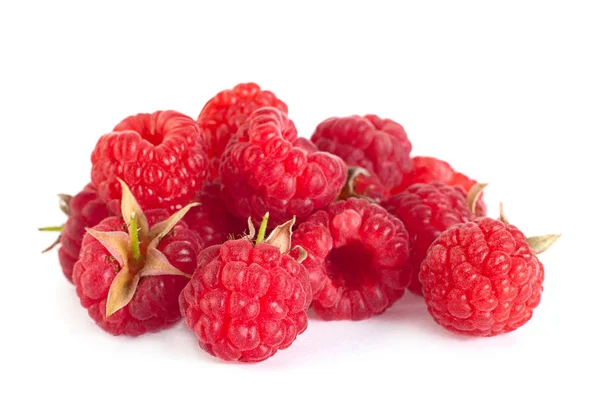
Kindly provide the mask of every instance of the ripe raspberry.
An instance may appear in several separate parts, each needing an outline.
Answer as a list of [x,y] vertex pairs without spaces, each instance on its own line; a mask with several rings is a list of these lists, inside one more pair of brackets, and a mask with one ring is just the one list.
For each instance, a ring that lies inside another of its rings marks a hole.
[[59,260],[64,274],[67,279],[72,282],[73,267],[78,258],[81,247],[83,237],[85,233],[85,228],[94,226],[111,214],[106,204],[98,198],[96,188],[91,184],[87,184],[83,190],[74,196],[62,195],[58,195],[61,199],[61,208],[68,218],[66,222],[62,227],[52,228],[39,228],[43,231],[57,231],[61,232],[58,240],[43,252],[48,251],[57,245],[61,246],[58,251]]
[[416,184],[411,186],[404,191],[388,198],[382,205],[393,215],[399,218],[405,225],[409,233],[411,245],[410,256],[407,263],[411,271],[411,279],[408,289],[417,294],[422,294],[421,284],[418,276],[421,264],[426,255],[430,245],[439,235],[453,225],[473,220],[473,215],[468,207],[466,191],[459,186],[451,186],[438,182],[431,184]]
[[121,193],[117,178],[121,178],[128,184],[144,210],[156,208],[174,211],[188,204],[200,190],[206,176],[207,162],[206,151],[196,122],[183,114],[173,111],[159,111],[152,114],[138,114],[127,118],[117,125],[112,133],[106,134],[100,138],[92,154],[92,181],[97,188],[100,198],[106,202],[120,199]]
[[[414,157],[412,160],[412,170],[405,175],[402,184],[392,189],[391,194],[400,193],[413,184],[422,183],[426,183],[440,182],[452,186],[461,186],[468,193],[477,182],[462,174],[455,171],[447,162],[431,157]],[[482,198],[480,198],[477,205],[476,216],[486,216],[486,206]]]
[[224,151],[231,136],[235,135],[241,125],[245,122],[252,112],[259,108],[268,106],[276,108],[285,113],[289,112],[287,105],[276,97],[272,92],[263,90],[256,83],[243,83],[236,85],[233,89],[220,92],[207,102],[200,113],[197,120],[208,148],[208,154],[210,162],[210,179],[218,178],[220,158]]
[[[533,309],[539,304],[544,276],[544,269],[524,235],[517,227],[488,217],[484,217],[472,222],[458,224],[445,231],[433,242],[421,267],[420,278],[423,285],[424,297],[430,313],[438,324],[453,332],[474,336],[491,336],[512,331],[525,324],[532,316]],[[552,235],[544,238],[540,237],[530,239],[537,251],[541,251],[558,237]]]
[[338,155],[350,166],[362,167],[379,179],[384,188],[388,191],[402,182],[404,174],[410,170],[411,165],[410,154],[412,146],[403,127],[399,124],[389,119],[382,119],[374,115],[367,115],[363,117],[355,116],[340,118],[329,118],[318,125],[311,139],[320,150],[329,152]]
[[183,219],[190,229],[194,230],[199,235],[201,242],[201,248],[205,248],[217,244],[221,244],[231,237],[240,237],[247,225],[245,221],[234,216],[229,213],[220,197],[220,182],[218,180],[204,184],[201,194],[195,199],[199,204],[188,212]]
[[221,197],[230,211],[239,218],[251,217],[257,222],[266,212],[270,212],[270,223],[279,224],[295,216],[301,220],[335,200],[346,180],[346,167],[341,159],[328,153],[318,151],[305,140],[297,140],[297,131],[292,121],[288,119],[287,115],[274,108],[266,107],[255,111],[232,139],[221,159]]
[[179,221],[190,205],[167,219],[168,213],[164,210],[150,210],[144,214],[131,195],[128,188],[123,186],[123,216],[132,216],[128,227],[123,217],[110,217],[103,220],[84,236],[81,251],[73,273],[73,280],[82,305],[87,309],[90,316],[100,327],[111,334],[135,336],[163,329],[171,325],[181,317],[178,305],[178,295],[197,266],[197,257],[201,250],[196,233]]
[[[227,241],[223,245],[209,247],[202,252],[199,258],[198,268],[180,296],[181,312],[187,325],[198,335],[200,347],[212,355],[227,361],[257,362],[269,358],[279,350],[289,347],[298,335],[306,329],[308,321],[306,312],[312,299],[308,274],[301,264],[288,255],[292,220],[280,227],[276,228],[268,239],[262,241],[261,233],[266,227],[266,219],[262,224],[255,247],[248,238]],[[279,236],[279,240],[274,240],[273,236]],[[283,244],[276,246],[276,241]]]
[[334,202],[325,210],[316,212],[297,228],[293,236],[293,245],[305,248],[309,256],[302,262],[309,272],[314,299],[313,305],[317,314],[327,320],[349,319],[361,320],[383,312],[404,294],[405,289],[409,282],[409,269],[404,265],[409,255],[409,243],[408,234],[401,221],[387,212],[382,208],[363,199],[352,198],[348,200]]

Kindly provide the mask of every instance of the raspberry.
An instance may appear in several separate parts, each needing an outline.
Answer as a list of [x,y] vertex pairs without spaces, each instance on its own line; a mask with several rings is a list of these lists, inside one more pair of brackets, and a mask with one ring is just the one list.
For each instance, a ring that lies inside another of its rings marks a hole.
[[221,159],[221,196],[230,212],[240,218],[252,217],[257,222],[266,212],[270,212],[270,223],[279,224],[295,216],[301,220],[335,200],[345,182],[347,173],[345,165],[339,157],[319,151],[306,140],[297,139],[297,131],[292,121],[288,119],[287,115],[274,108],[266,107],[255,111],[232,139]]
[[407,263],[411,271],[411,279],[408,289],[417,294],[422,294],[421,284],[418,276],[421,264],[426,255],[430,245],[440,234],[453,225],[473,220],[473,215],[470,211],[467,204],[467,193],[459,186],[451,186],[440,183],[432,184],[414,184],[401,193],[393,195],[382,204],[391,214],[399,218],[405,225],[409,233],[411,245],[410,256]]
[[410,170],[411,165],[410,154],[412,146],[403,127],[399,124],[389,119],[382,119],[374,115],[367,115],[363,117],[355,116],[340,118],[329,118],[318,125],[311,139],[320,150],[329,152],[338,155],[350,166],[356,166],[364,168],[378,179],[386,190],[389,190],[402,182],[404,174]]
[[86,228],[94,226],[107,217],[112,214],[105,203],[98,198],[96,188],[91,184],[87,184],[83,190],[74,196],[60,195],[61,201],[61,208],[69,218],[63,226],[56,229],[52,228],[42,228],[39,230],[54,231],[61,231],[60,235],[57,241],[46,250],[47,251],[53,248],[58,244],[61,246],[58,251],[59,260],[64,274],[67,279],[72,282],[73,267],[78,258]]
[[171,325],[181,317],[178,305],[178,295],[197,266],[197,257],[201,250],[197,235],[182,222],[177,223],[189,206],[167,219],[168,213],[164,210],[149,210],[144,214],[131,195],[128,188],[123,186],[123,216],[132,216],[128,227],[123,217],[108,217],[85,234],[79,258],[74,267],[73,280],[82,305],[87,309],[90,316],[100,327],[111,334],[135,336],[163,329]]
[[[207,248],[200,254],[198,268],[180,296],[181,312],[188,327],[194,331],[198,338],[200,347],[212,355],[228,361],[258,362],[272,356],[279,350],[289,347],[298,335],[307,328],[307,312],[312,297],[308,274],[305,268],[288,254],[292,220],[283,227],[278,227],[268,239],[262,241],[261,234],[267,226],[264,219],[255,247],[249,238],[228,241],[223,244]],[[281,246],[275,246],[274,236],[287,236]]]
[[259,108],[268,106],[276,108],[285,113],[289,112],[287,105],[276,97],[272,92],[263,90],[256,83],[243,83],[236,85],[233,89],[220,92],[207,102],[200,113],[197,120],[208,148],[208,154],[210,162],[210,175],[211,179],[218,177],[220,159],[230,139],[238,130],[241,125],[245,122],[252,112]]
[[197,232],[201,240],[201,247],[204,248],[225,242],[229,237],[241,236],[245,229],[246,225],[245,221],[235,217],[229,213],[220,197],[220,182],[217,180],[205,184],[200,194],[196,199],[199,205],[191,209],[182,220],[186,222],[189,228]]
[[408,234],[401,221],[387,212],[381,207],[362,199],[352,198],[348,200],[334,202],[325,210],[316,212],[297,228],[293,236],[293,245],[305,248],[309,256],[302,262],[309,272],[314,298],[314,311],[325,320],[349,319],[361,320],[383,312],[403,295],[409,282],[409,269],[404,266],[409,254],[409,243]]
[[[421,267],[420,280],[423,286],[423,293],[429,312],[438,324],[453,332],[474,336],[491,336],[513,331],[526,323],[532,316],[533,309],[539,304],[543,288],[544,270],[542,263],[538,259],[524,234],[515,226],[488,217],[484,217],[471,222],[455,225],[441,234],[432,244]],[[542,246],[534,245],[536,252],[542,251],[558,236],[552,235],[544,238],[539,237],[530,239],[532,244],[542,238],[547,242]]]
[[127,118],[117,125],[112,133],[106,134],[100,138],[92,154],[92,181],[97,188],[100,198],[106,202],[120,199],[121,193],[117,178],[121,178],[127,183],[144,210],[153,208],[173,211],[187,205],[200,190],[205,178],[207,166],[207,157],[205,148],[196,122],[183,114],[173,111],[159,111],[152,114],[138,114]]

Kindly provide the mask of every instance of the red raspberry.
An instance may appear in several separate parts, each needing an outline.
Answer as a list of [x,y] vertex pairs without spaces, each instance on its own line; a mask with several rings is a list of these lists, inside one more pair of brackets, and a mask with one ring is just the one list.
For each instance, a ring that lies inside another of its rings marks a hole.
[[[135,336],[163,329],[171,325],[181,317],[178,305],[178,295],[197,266],[197,257],[201,250],[196,233],[188,228],[184,222],[176,223],[188,207],[167,219],[168,213],[164,210],[150,210],[144,214],[138,206],[124,199],[123,215],[133,215],[129,228],[122,217],[110,217],[103,220],[84,236],[81,251],[73,273],[73,280],[82,305],[87,309],[90,316],[100,327],[111,334]],[[123,189],[125,198],[129,189]]]
[[318,125],[311,139],[320,150],[329,152],[338,155],[350,166],[362,167],[379,179],[385,190],[389,190],[402,182],[404,173],[409,172],[411,165],[410,154],[412,146],[403,127],[399,124],[389,119],[382,119],[374,115],[367,115],[363,117],[355,116],[340,118],[329,118]]
[[219,161],[230,139],[245,122],[252,112],[261,107],[274,107],[285,113],[289,112],[287,105],[276,97],[272,92],[263,90],[256,83],[243,83],[236,85],[233,89],[220,92],[206,103],[199,115],[197,121],[202,131],[203,136],[208,146],[208,154],[210,161],[210,175],[211,179],[218,177],[219,171]]
[[196,122],[183,114],[173,111],[159,111],[152,114],[138,114],[127,118],[117,125],[112,133],[106,134],[100,138],[92,154],[92,181],[98,189],[99,197],[106,202],[120,199],[121,193],[116,177],[123,179],[130,187],[143,209],[164,209],[173,211],[187,205],[200,190],[206,176],[207,162],[206,151]]
[[399,218],[405,225],[409,233],[411,245],[410,256],[407,263],[411,271],[411,279],[408,289],[417,294],[422,294],[421,284],[418,276],[421,264],[426,255],[430,245],[440,234],[453,225],[473,220],[473,215],[467,205],[467,195],[462,187],[445,185],[441,183],[432,184],[416,184],[411,186],[404,191],[388,198],[382,205],[393,215]]
[[[544,269],[524,235],[517,227],[488,217],[484,217],[472,222],[458,224],[445,231],[433,242],[421,267],[420,278],[423,288],[424,297],[430,313],[437,323],[449,330],[458,333],[475,336],[491,336],[512,331],[525,324],[532,316],[533,309],[539,304],[543,287]],[[556,240],[556,236],[550,236],[545,239]]]
[[94,226],[111,214],[106,204],[98,199],[97,192],[92,184],[87,184],[83,190],[74,196],[65,195],[63,194],[59,195],[61,202],[61,210],[66,214],[68,218],[65,224],[59,227],[54,227],[40,228],[41,231],[61,232],[57,240],[43,252],[49,251],[59,244],[61,246],[58,251],[59,260],[64,274],[67,279],[72,282],[73,267],[78,258],[83,237],[85,233],[85,228]]
[[202,252],[199,258],[198,268],[180,296],[181,312],[186,323],[198,336],[200,347],[212,355],[228,361],[258,362],[274,355],[276,351],[289,347],[298,335],[307,328],[307,312],[312,296],[307,270],[301,264],[287,254],[291,229],[288,222],[286,244],[281,247],[273,245],[271,237],[261,243],[260,232],[255,247],[248,238],[227,241],[223,245],[209,247]]
[[301,220],[332,202],[340,192],[345,182],[347,173],[345,165],[339,157],[323,152],[318,151],[305,140],[296,141],[297,131],[292,121],[288,119],[287,115],[274,108],[266,107],[255,111],[232,139],[221,159],[221,196],[230,211],[239,218],[251,217],[258,222],[266,212],[270,212],[270,223],[279,224],[295,216]]
[[293,245],[305,248],[309,256],[303,261],[309,273],[314,296],[314,309],[318,315],[327,320],[349,319],[361,320],[383,312],[404,294],[405,289],[409,282],[409,269],[404,266],[409,254],[408,234],[401,221],[387,212],[382,208],[363,199],[352,198],[348,200],[333,203],[325,210],[316,212],[297,228],[293,236]]
[[183,219],[187,224],[189,228],[197,232],[201,240],[201,247],[204,248],[217,244],[221,244],[230,238],[241,236],[247,226],[245,221],[230,214],[221,199],[220,194],[220,182],[217,180],[205,184],[200,194],[195,200],[200,204],[190,210]]

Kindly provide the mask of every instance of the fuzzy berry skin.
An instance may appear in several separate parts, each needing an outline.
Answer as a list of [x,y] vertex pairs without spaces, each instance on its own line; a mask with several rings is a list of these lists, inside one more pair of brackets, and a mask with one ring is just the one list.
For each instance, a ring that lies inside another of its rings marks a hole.
[[472,220],[473,216],[467,207],[466,199],[467,195],[462,187],[445,185],[441,183],[417,184],[411,186],[404,191],[389,198],[382,204],[389,212],[399,218],[404,224],[409,233],[411,246],[410,256],[407,263],[411,271],[411,279],[408,288],[411,292],[422,295],[422,288],[419,279],[420,266],[432,242],[443,232],[454,225]]
[[301,246],[308,252],[308,256],[303,262],[309,273],[314,296],[313,306],[317,314],[325,320],[338,320],[343,319],[362,320],[383,312],[403,295],[409,282],[410,272],[405,264],[409,254],[409,241],[408,234],[401,221],[387,212],[380,206],[370,203],[363,199],[352,198],[345,201],[339,201],[332,204],[325,210],[315,213],[297,228],[292,237],[292,246]]
[[287,115],[274,108],[267,107],[256,110],[231,140],[221,159],[220,173],[221,181],[221,196],[230,212],[240,218],[252,217],[254,221],[260,221],[266,212],[270,213],[269,222],[270,226],[278,225],[296,216],[300,221],[315,211],[325,207],[334,200],[340,192],[346,180],[347,170],[343,161],[337,156],[319,151],[306,140],[297,140],[297,131],[292,121],[288,119]]
[[199,192],[207,174],[208,161],[205,146],[201,137],[199,128],[194,120],[176,111],[158,111],[151,114],[139,114],[126,118],[114,128],[113,132],[102,136],[97,143],[91,157],[92,163],[92,181],[97,188],[101,199],[107,202],[121,199],[121,187],[116,178],[120,178],[126,182],[140,205],[144,209],[165,209],[172,212],[190,203],[194,195]]
[[338,155],[350,166],[362,167],[379,179],[385,189],[389,190],[402,182],[404,173],[408,172],[411,167],[410,153],[412,146],[403,127],[399,124],[389,119],[382,119],[374,115],[367,115],[363,117],[355,116],[340,118],[329,118],[318,125],[310,140],[321,150]]
[[[178,303],[178,295],[190,279],[180,276],[165,275],[142,277],[130,303],[107,318],[106,313],[106,302],[110,286],[121,267],[104,246],[88,233],[84,237],[80,256],[74,268],[73,279],[82,306],[86,308],[91,318],[104,330],[113,335],[139,336],[145,333],[158,331],[169,327],[181,318]],[[201,250],[198,238],[195,232],[187,228],[185,223],[180,222],[173,229],[159,244],[158,250],[163,253],[171,264],[185,273],[192,274],[196,267],[198,255]],[[108,217],[93,228],[98,231],[128,231],[122,217]],[[151,226],[169,217],[165,210],[151,210],[145,213]]]
[[59,260],[65,277],[72,283],[73,268],[79,256],[83,238],[86,232],[84,228],[91,228],[112,214],[105,203],[99,199],[95,187],[91,184],[87,184],[83,190],[71,198],[69,205],[70,214],[61,233],[60,240],[60,247],[58,251]]
[[533,309],[539,304],[543,288],[544,270],[543,266],[529,246],[523,233],[516,227],[488,217],[484,217],[472,222],[455,225],[440,235],[431,246],[421,267],[420,278],[428,310],[438,324],[453,332],[474,336],[491,336],[513,331],[526,323],[532,316]]
[[285,113],[289,112],[287,105],[276,97],[272,92],[263,90],[255,83],[240,83],[230,90],[221,91],[206,103],[199,115],[197,120],[208,148],[208,154],[210,162],[210,179],[218,178],[220,158],[230,139],[246,121],[252,112],[261,107],[274,107]]
[[247,228],[247,221],[236,217],[229,213],[220,196],[220,182],[217,180],[204,184],[202,191],[194,200],[200,204],[192,208],[187,212],[183,219],[191,230],[195,230],[201,241],[201,247],[204,248],[217,244],[221,244],[232,237],[240,237]]
[[186,323],[197,335],[200,347],[212,355],[227,361],[258,362],[269,358],[279,350],[287,348],[307,327],[307,311],[312,298],[308,274],[305,268],[288,255],[281,254],[278,248],[263,242],[253,247],[250,241],[241,239],[228,241],[222,245],[209,247],[203,251],[199,258],[198,269],[180,295],[181,312]]

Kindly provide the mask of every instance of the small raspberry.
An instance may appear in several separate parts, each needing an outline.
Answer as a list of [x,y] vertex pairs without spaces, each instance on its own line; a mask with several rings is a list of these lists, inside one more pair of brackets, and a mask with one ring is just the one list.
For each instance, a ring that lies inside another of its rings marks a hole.
[[174,211],[188,204],[200,190],[206,176],[207,162],[206,151],[196,122],[183,114],[173,111],[159,111],[152,114],[138,114],[127,118],[117,125],[112,133],[106,134],[100,138],[92,154],[92,181],[97,188],[100,198],[106,202],[120,199],[121,191],[116,178],[122,178],[130,187],[143,209],[163,209]]
[[208,148],[208,154],[210,162],[210,179],[218,178],[220,158],[230,139],[245,122],[252,112],[259,108],[268,106],[276,108],[285,113],[289,112],[287,105],[276,97],[271,91],[262,90],[256,83],[243,83],[236,85],[233,89],[220,92],[207,102],[200,113],[197,120]]
[[[438,324],[453,332],[474,336],[491,336],[513,331],[526,323],[532,316],[533,309],[539,304],[543,287],[544,269],[524,235],[517,227],[488,217],[484,217],[471,222],[455,225],[441,234],[432,244],[421,267],[420,280],[423,286],[423,293],[429,312]],[[546,237],[532,238],[535,250],[539,252],[548,247],[550,242],[556,240],[557,236],[553,235]],[[546,242],[540,247],[540,239]]]
[[195,199],[199,204],[188,212],[183,219],[191,230],[196,231],[201,240],[201,247],[204,248],[217,244],[221,244],[230,238],[241,236],[247,226],[245,221],[236,217],[229,213],[220,197],[220,182],[217,180],[205,184],[200,194]]
[[309,273],[314,297],[314,309],[318,315],[327,320],[349,319],[361,320],[383,312],[404,294],[405,289],[409,282],[410,272],[405,263],[409,255],[409,243],[408,234],[401,221],[387,212],[382,208],[363,199],[352,198],[348,200],[334,202],[325,210],[316,212],[297,228],[293,236],[293,246],[300,246],[307,250],[308,256],[303,262]]
[[374,115],[367,115],[363,117],[355,116],[340,118],[329,118],[318,125],[311,139],[320,150],[335,154],[342,158],[348,165],[362,167],[375,176],[388,191],[402,182],[404,174],[410,170],[411,165],[410,154],[412,146],[403,127],[399,124],[389,119],[382,119]]
[[347,170],[342,160],[338,157],[328,153],[318,151],[305,139],[297,139],[297,131],[292,121],[288,119],[287,115],[274,108],[266,107],[255,111],[232,139],[221,159],[221,196],[230,211],[239,218],[252,217],[254,221],[259,221],[266,212],[270,212],[270,223],[279,224],[295,216],[301,220],[335,200],[342,188],[346,179]]
[[[460,186],[468,193],[477,182],[462,174],[455,171],[449,163],[432,157],[414,157],[412,160],[412,169],[404,177],[402,184],[392,189],[391,194],[400,193],[413,184],[422,183],[426,183],[440,182],[452,186]],[[486,207],[482,198],[480,198],[477,207],[477,216],[486,216]]]
[[98,198],[96,188],[91,184],[87,184],[83,190],[74,196],[60,195],[61,201],[61,209],[64,211],[68,218],[66,222],[62,227],[52,228],[40,228],[40,230],[61,232],[57,241],[45,251],[52,249],[55,245],[60,244],[58,252],[59,259],[64,275],[72,283],[73,268],[78,258],[81,247],[83,237],[85,233],[85,228],[92,227],[112,214],[105,203]]
[[417,294],[422,294],[422,290],[418,275],[421,264],[426,255],[430,245],[440,234],[453,225],[473,220],[473,215],[467,206],[467,193],[459,186],[451,186],[439,183],[431,184],[414,184],[402,192],[391,196],[382,204],[391,214],[399,218],[404,224],[409,233],[411,244],[411,252],[407,263],[411,271],[411,280],[408,289]]
[[[279,350],[287,348],[307,326],[307,310],[312,299],[310,284],[307,271],[300,263],[288,255],[292,220],[283,227],[275,228],[270,237],[262,241],[266,227],[266,218],[259,231],[255,247],[250,240],[253,236],[252,228],[250,237],[228,241],[223,244],[207,248],[199,256],[198,268],[180,296],[181,312],[186,323],[197,335],[200,347],[212,355],[227,361],[257,362],[269,358]],[[273,240],[274,235],[283,240]]]
[[128,226],[123,217],[108,217],[86,233],[78,260],[74,267],[73,278],[80,301],[96,324],[111,334],[135,336],[163,329],[171,325],[181,317],[178,305],[178,297],[197,265],[197,257],[201,250],[197,235],[182,222],[178,222],[190,206],[186,207],[167,219],[168,213],[164,210],[150,210],[144,213],[123,182],[123,216],[130,216]]

